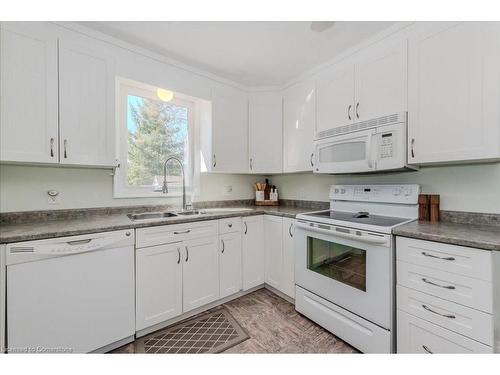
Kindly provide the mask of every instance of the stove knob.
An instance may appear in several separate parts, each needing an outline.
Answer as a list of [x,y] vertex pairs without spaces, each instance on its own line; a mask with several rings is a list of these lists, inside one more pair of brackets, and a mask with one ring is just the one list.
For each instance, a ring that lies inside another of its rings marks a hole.
[[335,188],[334,191],[335,194],[338,194],[339,193],[339,189],[337,188]]
[[345,194],[346,193],[346,189],[341,189],[341,194]]

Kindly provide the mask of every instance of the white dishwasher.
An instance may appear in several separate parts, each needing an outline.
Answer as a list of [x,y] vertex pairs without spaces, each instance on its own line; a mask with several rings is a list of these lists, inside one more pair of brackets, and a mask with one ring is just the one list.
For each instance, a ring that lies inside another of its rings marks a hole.
[[134,303],[134,230],[129,230],[118,231],[10,244],[6,246],[7,322],[7,351],[11,353],[18,352],[36,352],[40,353],[61,352],[83,353],[95,351],[104,351],[133,340],[135,330]]

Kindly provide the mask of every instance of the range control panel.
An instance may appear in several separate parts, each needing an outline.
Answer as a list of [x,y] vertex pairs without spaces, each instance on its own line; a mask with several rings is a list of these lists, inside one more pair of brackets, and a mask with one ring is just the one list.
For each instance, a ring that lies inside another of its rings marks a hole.
[[329,199],[331,200],[354,201],[364,201],[385,203],[418,204],[418,196],[420,193],[420,186],[415,184],[402,184],[400,185],[331,185]]

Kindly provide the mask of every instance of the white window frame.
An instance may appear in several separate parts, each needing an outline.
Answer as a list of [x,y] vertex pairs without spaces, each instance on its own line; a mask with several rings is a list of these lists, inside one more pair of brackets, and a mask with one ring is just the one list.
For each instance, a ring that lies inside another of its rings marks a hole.
[[[153,186],[131,186],[127,184],[128,134],[128,95],[132,95],[146,98],[154,100],[159,100],[156,94],[157,87],[128,79],[122,78],[117,78],[116,85],[116,104],[117,118],[116,126],[117,142],[116,147],[119,164],[114,174],[113,188],[114,198],[145,198],[152,197],[159,198],[163,197],[168,198],[182,196],[182,183],[168,184],[169,192],[166,194],[160,191],[153,190]],[[174,92],[174,98],[170,103],[188,108],[188,165],[184,166],[186,186],[186,195],[192,195],[194,189],[193,185],[195,169],[195,161],[194,157],[196,153],[195,147],[197,143],[194,136],[196,134],[195,127],[196,120],[195,115],[196,104],[193,97]],[[171,161],[167,167],[168,174],[168,167],[175,162]],[[168,155],[164,155],[166,160]]]

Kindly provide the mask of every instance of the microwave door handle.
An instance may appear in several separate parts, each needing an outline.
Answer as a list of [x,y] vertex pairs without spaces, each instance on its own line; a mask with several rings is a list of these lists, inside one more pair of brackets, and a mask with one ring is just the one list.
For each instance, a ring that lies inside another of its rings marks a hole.
[[373,167],[372,152],[372,138],[374,137],[374,133],[372,132],[369,133],[366,147],[366,151],[367,153],[366,158],[369,169],[372,169]]

